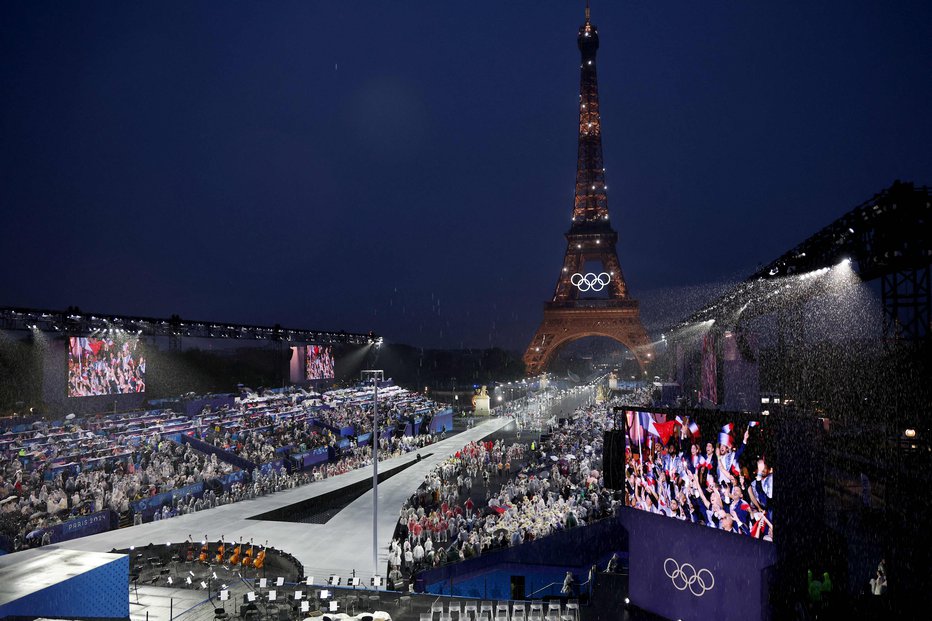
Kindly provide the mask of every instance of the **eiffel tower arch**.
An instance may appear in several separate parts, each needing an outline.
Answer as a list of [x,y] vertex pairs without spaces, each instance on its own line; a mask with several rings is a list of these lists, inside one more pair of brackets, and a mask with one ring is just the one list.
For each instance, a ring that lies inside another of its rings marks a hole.
[[[591,21],[587,4],[584,24],[580,27],[577,39],[582,58],[581,67],[578,148],[576,182],[572,224],[566,235],[567,247],[563,264],[552,299],[545,304],[543,321],[532,339],[524,356],[527,373],[533,375],[544,371],[562,346],[572,341],[591,336],[608,337],[630,349],[643,369],[651,355],[650,340],[640,319],[638,302],[630,297],[616,250],[618,235],[610,223],[603,159],[596,64],[596,54],[599,44],[598,31]],[[601,265],[594,271],[588,271],[592,264]]]

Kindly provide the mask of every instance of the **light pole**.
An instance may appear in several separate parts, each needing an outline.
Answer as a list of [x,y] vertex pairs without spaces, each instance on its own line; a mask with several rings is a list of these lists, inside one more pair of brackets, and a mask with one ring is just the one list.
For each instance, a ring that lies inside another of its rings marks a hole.
[[378,415],[378,388],[379,382],[384,380],[384,370],[362,370],[361,375],[363,381],[371,380],[373,385],[373,422],[371,439],[373,467],[373,544],[372,551],[374,575],[379,576],[378,559],[378,445],[379,440]]

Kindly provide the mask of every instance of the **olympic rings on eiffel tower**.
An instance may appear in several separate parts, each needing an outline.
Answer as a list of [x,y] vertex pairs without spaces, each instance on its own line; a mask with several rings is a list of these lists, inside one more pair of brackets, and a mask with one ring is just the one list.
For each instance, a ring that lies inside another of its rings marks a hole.
[[603,272],[598,274],[592,273],[580,274],[582,273],[574,273],[571,277],[570,281],[580,292],[593,291],[601,291],[610,283],[611,277],[608,273]]

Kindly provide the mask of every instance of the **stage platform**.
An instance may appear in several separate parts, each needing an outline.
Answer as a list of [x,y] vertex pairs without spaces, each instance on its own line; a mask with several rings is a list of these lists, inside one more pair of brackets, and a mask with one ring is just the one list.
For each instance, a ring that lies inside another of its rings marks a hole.
[[[331,493],[372,478],[371,467],[358,470],[293,489],[196,513],[144,524],[63,542],[60,547],[75,550],[104,552],[136,546],[184,542],[190,534],[197,543],[206,536],[213,543],[223,536],[227,542],[253,539],[257,545],[265,544],[289,552],[303,564],[307,575],[346,574],[354,568],[359,575],[368,576],[375,572],[372,560],[372,489],[367,490],[324,524],[249,519],[325,494]],[[493,418],[420,450],[424,458],[417,464],[416,452],[379,462],[379,472],[385,472],[400,465],[413,464],[379,484],[378,553],[378,573],[384,576],[387,566],[388,546],[403,504],[423,481],[429,471],[468,442],[481,439],[507,425],[510,419]],[[22,552],[3,557],[13,562]]]
[[75,619],[124,619],[129,616],[129,558],[124,555],[63,549],[57,546],[48,546],[43,548],[0,557],[0,618],[42,616]]

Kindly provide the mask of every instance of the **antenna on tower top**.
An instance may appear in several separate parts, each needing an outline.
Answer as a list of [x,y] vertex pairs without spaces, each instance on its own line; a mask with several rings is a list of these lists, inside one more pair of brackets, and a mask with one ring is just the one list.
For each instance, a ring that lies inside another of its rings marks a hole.
[[590,4],[589,0],[586,0],[585,15],[585,19],[587,23],[590,21]]

